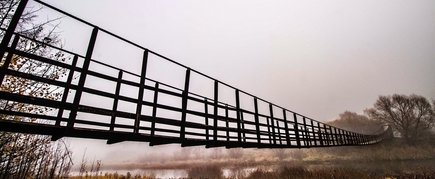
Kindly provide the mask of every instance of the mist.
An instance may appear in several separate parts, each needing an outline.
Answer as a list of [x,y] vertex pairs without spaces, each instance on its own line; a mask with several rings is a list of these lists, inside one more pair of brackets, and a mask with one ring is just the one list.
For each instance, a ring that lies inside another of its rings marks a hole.
[[[209,2],[195,0],[181,1],[162,1],[140,0],[121,1],[45,0],[49,4],[90,22],[196,70],[288,109],[322,122],[336,120],[343,111],[352,111],[362,115],[364,110],[371,107],[380,95],[403,94],[418,94],[431,100],[435,99],[435,0],[369,0],[347,1],[343,0],[323,1],[319,0],[299,1],[276,0],[267,2],[258,0],[232,1],[228,0]],[[338,154],[331,150],[303,149],[276,150],[256,149],[207,149],[203,147],[184,147],[174,144],[150,147],[148,142],[121,142],[108,145],[105,140],[66,138],[72,152],[76,171],[84,157],[87,161],[102,160],[104,169],[181,168],[186,165],[199,166],[209,163],[253,166],[266,162],[286,163],[308,161],[328,161],[328,156],[334,159]],[[102,34],[97,41],[93,59],[140,74],[142,51],[115,40],[107,35]],[[81,54],[85,53],[91,29],[49,9],[42,9],[37,16],[41,21],[61,17],[62,23],[58,24],[57,31],[62,37],[64,48]],[[185,74],[183,70],[151,58],[149,77],[182,88],[184,81],[177,80]],[[206,85],[199,83],[192,89],[205,96],[211,96],[212,84]],[[111,106],[111,102],[97,100],[91,96],[84,96],[83,102],[90,105]],[[103,90],[113,91],[115,83],[88,83]],[[381,149],[361,149],[364,154],[374,151],[380,156],[386,153],[388,146]],[[425,146],[423,158],[433,158],[433,146]],[[122,94],[136,98],[137,90],[123,89]],[[222,100],[231,103],[232,95],[223,93]],[[181,106],[181,102],[163,98],[164,102]],[[120,104],[124,111],[135,111],[134,107]],[[411,147],[397,153],[413,152]],[[36,2],[30,1],[30,6],[39,7]],[[152,99],[152,94],[145,94],[145,98]],[[173,114],[158,112],[162,115],[170,116]],[[100,67],[90,67],[97,71]]]

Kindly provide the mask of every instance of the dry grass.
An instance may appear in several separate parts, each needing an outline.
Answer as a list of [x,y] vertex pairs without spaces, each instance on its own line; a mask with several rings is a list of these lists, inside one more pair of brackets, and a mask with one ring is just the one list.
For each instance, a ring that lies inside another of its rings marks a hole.
[[215,165],[209,165],[207,166],[203,166],[191,168],[187,170],[188,176],[188,178],[196,178],[213,179],[218,179],[223,178],[223,173],[221,168]]
[[[388,171],[370,171],[352,168],[325,168],[309,169],[305,167],[299,166],[282,166],[275,170],[260,169],[260,168],[248,174],[236,175],[229,176],[228,178],[233,179],[303,179],[308,179],[331,178],[356,178],[360,179],[387,178],[425,178],[429,179],[431,178],[435,178],[435,170],[429,168],[410,171],[400,171],[396,172]],[[190,169],[188,179],[222,179],[226,178],[222,174],[222,170],[216,166],[208,166],[204,167],[198,167]]]
[[107,173],[101,176],[91,176],[87,175],[83,176],[71,176],[68,178],[73,179],[156,179],[156,177],[155,176],[137,175],[139,174],[133,175],[132,175],[129,173],[128,173],[125,175],[120,174],[116,173]]
[[[155,163],[136,163],[120,166],[112,165],[110,169],[122,169],[126,170],[141,169],[181,169],[186,170],[189,178],[223,178],[222,168],[228,169],[235,168],[228,178],[235,178],[239,179],[250,178],[364,178],[384,178],[388,177],[397,178],[435,178],[435,169],[430,166],[435,166],[435,143],[429,141],[411,145],[406,144],[399,140],[392,140],[380,144],[368,146],[357,146],[304,149],[254,149],[232,150],[220,149],[217,155],[209,156],[201,152],[207,149],[195,149],[194,154],[201,154],[201,157],[191,158],[187,157],[183,158],[169,159]],[[239,169],[245,169],[247,168],[257,168],[256,170],[247,172]],[[127,178],[127,176],[118,176],[118,178]],[[267,166],[262,169],[261,166]],[[117,178],[112,175],[111,178]]]
[[407,144],[400,140],[396,139],[374,145],[366,146],[359,146],[337,147],[326,148],[308,149],[304,149],[305,157],[301,161],[349,161],[368,162],[391,161],[421,160],[435,160],[435,143],[432,141],[427,141],[412,145]]

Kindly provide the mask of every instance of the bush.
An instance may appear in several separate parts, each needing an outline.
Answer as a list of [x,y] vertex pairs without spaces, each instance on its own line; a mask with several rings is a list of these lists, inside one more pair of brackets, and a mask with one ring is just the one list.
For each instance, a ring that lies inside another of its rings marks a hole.
[[191,168],[187,171],[189,179],[190,178],[198,178],[217,179],[224,178],[223,175],[221,168],[215,165],[210,165],[212,166],[200,166]]

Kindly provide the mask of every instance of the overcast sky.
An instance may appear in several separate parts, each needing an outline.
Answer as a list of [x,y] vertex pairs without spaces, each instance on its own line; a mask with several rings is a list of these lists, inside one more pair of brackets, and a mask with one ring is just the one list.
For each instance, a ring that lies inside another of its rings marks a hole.
[[[282,106],[321,121],[331,120],[346,110],[362,113],[365,108],[371,107],[379,95],[404,94],[418,94],[435,100],[435,1],[431,0],[305,0],[295,1],[231,0],[209,1],[200,0],[178,1],[161,0],[157,1],[145,0],[97,0],[93,1],[77,0],[44,0],[46,2],[139,44],[171,58],[179,62],[234,86]],[[75,139],[70,141],[74,150],[82,152],[84,143],[88,146],[88,154],[99,157],[110,156],[116,151],[142,150],[148,144],[126,143],[137,148],[128,150],[123,143],[107,146],[104,141],[93,141],[81,139]],[[140,66],[116,58],[105,62],[138,71]],[[87,43],[88,34],[84,41],[76,40],[77,36],[64,41],[66,45]],[[61,28],[66,34],[78,24],[60,24]],[[104,58],[104,50],[94,53],[94,58]],[[154,151],[160,148],[146,148],[144,152]],[[101,46],[109,44],[100,42]]]

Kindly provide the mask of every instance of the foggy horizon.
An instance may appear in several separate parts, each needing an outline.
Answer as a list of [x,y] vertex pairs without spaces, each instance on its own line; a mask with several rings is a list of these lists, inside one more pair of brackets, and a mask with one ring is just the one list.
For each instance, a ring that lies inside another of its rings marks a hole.
[[[414,3],[402,1],[393,4],[389,1],[350,3],[302,3],[277,1],[272,3],[234,3],[223,1],[212,8],[211,4],[192,1],[171,5],[161,2],[138,2],[125,3],[113,1],[107,1],[103,4],[87,2],[87,8],[76,8],[82,4],[78,1],[47,2],[91,22],[186,65],[234,86],[291,110],[298,112],[320,121],[333,119],[346,110],[362,113],[365,108],[371,107],[378,95],[405,94],[416,94],[435,99],[435,85],[432,81],[432,69],[435,65],[433,47],[435,47],[435,24],[432,20],[431,1],[418,1]],[[96,4],[104,6],[98,9],[99,15],[91,14]],[[111,7],[119,11],[113,15]],[[65,41],[66,46],[74,42]],[[200,13],[204,13],[202,17],[195,16]],[[255,8],[263,9],[256,13]],[[134,18],[129,21],[123,19]]]
[[[289,1],[274,1],[270,2],[256,1],[221,1],[217,2],[189,1],[178,2],[162,1],[118,1],[112,0],[103,2],[70,0],[59,1],[45,0],[45,2],[86,20],[101,27],[203,73],[283,107],[323,122],[335,120],[341,112],[350,111],[362,114],[364,109],[372,107],[379,95],[412,94],[421,95],[431,100],[435,100],[435,1],[427,0],[409,1],[375,0],[350,2],[341,0],[330,2],[315,0],[307,2]],[[106,146],[106,140],[96,140],[68,138],[75,162],[79,162],[85,150],[88,158],[100,159],[108,163],[136,162],[148,153],[157,153],[163,151],[179,151],[180,145],[173,145],[150,147],[144,142],[123,142]],[[140,52],[129,56],[117,51],[122,44],[109,45],[110,39],[98,42],[93,58],[115,66],[120,66],[139,74]],[[73,38],[78,34],[85,36],[86,28],[77,27],[66,19],[64,23],[59,24],[59,30],[65,37],[64,44],[68,48],[80,51],[79,47],[88,42]],[[46,19],[52,12],[48,10],[39,18]],[[129,52],[133,50],[126,48],[119,51]],[[131,154],[120,157],[119,152]]]

